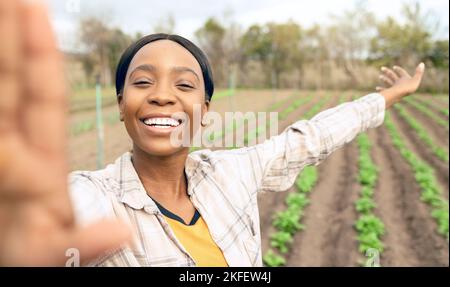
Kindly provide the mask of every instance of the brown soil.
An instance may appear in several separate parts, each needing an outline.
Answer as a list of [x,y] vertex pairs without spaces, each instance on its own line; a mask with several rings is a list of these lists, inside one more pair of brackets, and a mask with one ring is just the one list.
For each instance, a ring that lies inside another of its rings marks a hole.
[[[305,226],[305,230],[296,234],[294,238],[293,250],[288,256],[287,266],[355,266],[361,258],[357,250],[356,233],[353,226],[357,216],[352,203],[358,198],[358,186],[356,181],[358,152],[355,143],[353,142],[336,151],[327,159],[318,166],[319,181],[310,194],[310,205],[306,207],[302,222]],[[329,107],[337,106],[337,99]]]

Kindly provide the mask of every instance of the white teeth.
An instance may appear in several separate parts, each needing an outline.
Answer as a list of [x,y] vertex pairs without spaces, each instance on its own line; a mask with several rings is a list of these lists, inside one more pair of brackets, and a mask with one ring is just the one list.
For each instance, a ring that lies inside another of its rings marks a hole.
[[147,125],[158,127],[177,126],[179,125],[179,122],[177,120],[170,118],[149,118],[144,120],[144,123]]

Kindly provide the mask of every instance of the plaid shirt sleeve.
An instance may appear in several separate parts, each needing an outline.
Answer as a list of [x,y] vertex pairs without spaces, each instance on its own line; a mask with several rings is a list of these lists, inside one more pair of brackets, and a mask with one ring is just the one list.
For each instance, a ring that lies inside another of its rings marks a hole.
[[310,165],[317,165],[325,159],[334,151],[353,140],[359,134],[370,128],[378,127],[383,123],[385,112],[385,100],[383,96],[377,93],[373,93],[358,99],[321,112],[311,119],[298,121],[288,127],[280,134],[271,138],[263,143],[236,151],[234,159],[234,165],[247,170],[251,169],[251,172],[245,172],[241,173],[247,183],[258,187],[257,191],[270,191],[275,192],[288,190],[294,183],[297,176],[304,167]]

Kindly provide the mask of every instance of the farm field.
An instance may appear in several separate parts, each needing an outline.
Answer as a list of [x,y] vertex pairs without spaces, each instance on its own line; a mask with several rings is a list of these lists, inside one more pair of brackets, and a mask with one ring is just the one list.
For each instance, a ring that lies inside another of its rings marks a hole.
[[[266,193],[258,195],[264,264],[271,266],[449,266],[448,221],[449,169],[448,159],[449,147],[449,95],[414,95],[387,111],[385,122],[382,126],[361,135],[353,141],[335,152],[319,166],[305,168],[290,191],[279,193]],[[273,111],[279,114],[278,129],[281,133],[287,126],[300,119],[309,119],[319,112],[365,95],[361,92],[276,90],[276,98],[271,90],[238,90],[228,96],[226,91],[219,91],[219,97],[213,97],[210,109],[222,114],[226,111],[256,112]],[[71,102],[69,123],[70,139],[68,150],[71,170],[96,170],[97,145],[95,122],[95,98],[88,95],[76,96]],[[122,123],[118,119],[118,109],[111,89],[107,89],[103,100],[104,138],[105,163],[111,163],[124,152],[131,149],[131,142]]]

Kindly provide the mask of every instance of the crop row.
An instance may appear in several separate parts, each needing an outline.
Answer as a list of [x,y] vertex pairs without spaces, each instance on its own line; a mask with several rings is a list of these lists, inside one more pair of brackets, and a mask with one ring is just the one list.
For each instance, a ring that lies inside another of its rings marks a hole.
[[403,139],[396,128],[388,112],[385,119],[385,125],[392,139],[393,144],[399,151],[402,156],[409,164],[414,174],[416,182],[417,182],[421,190],[421,200],[428,204],[431,208],[431,214],[438,226],[438,233],[446,237],[448,241],[449,235],[449,216],[448,201],[443,196],[441,187],[438,185],[433,168],[419,158],[415,153],[408,149]]
[[359,168],[358,181],[361,187],[360,195],[359,199],[355,202],[355,208],[360,215],[355,224],[355,228],[358,233],[357,239],[359,243],[359,251],[364,255],[370,258],[365,262],[365,266],[379,267],[379,261],[374,260],[374,256],[379,259],[379,255],[383,252],[384,246],[381,240],[382,235],[385,233],[385,227],[381,219],[374,214],[373,211],[376,207],[373,197],[375,186],[378,180],[378,171],[377,167],[373,161],[371,155],[371,144],[367,134],[365,133],[358,136],[357,141],[359,152],[358,164]]
[[[318,169],[314,166],[307,166],[302,171],[297,178],[295,183],[297,190],[296,192],[288,194],[285,201],[287,208],[283,211],[277,212],[274,216],[272,224],[277,231],[270,235],[270,243],[271,247],[263,257],[263,261],[266,266],[275,267],[286,265],[286,260],[283,255],[287,253],[293,241],[293,237],[296,232],[304,229],[304,227],[301,223],[305,208],[309,203],[308,194],[312,191],[318,180]],[[302,119],[309,119],[317,113],[329,99],[329,95],[313,106],[308,112],[303,115]],[[272,248],[277,249],[277,254]]]
[[393,106],[398,112],[398,113],[417,134],[421,140],[437,157],[443,161],[448,162],[448,154],[446,150],[436,145],[424,127],[399,103]]
[[449,123],[436,114],[433,110],[429,108],[425,105],[420,103],[409,97],[405,97],[407,98],[404,98],[404,101],[416,109],[420,112],[428,117],[434,121],[434,122],[448,130],[449,128]]

